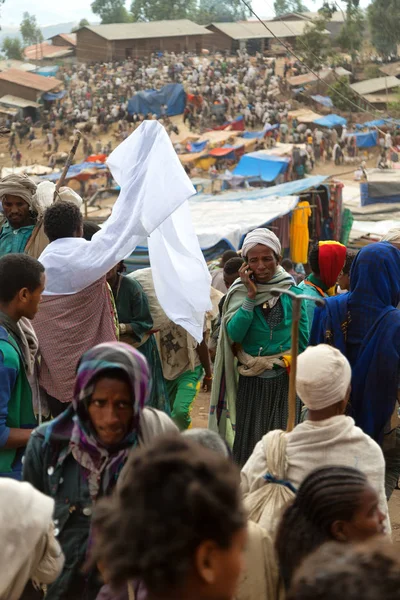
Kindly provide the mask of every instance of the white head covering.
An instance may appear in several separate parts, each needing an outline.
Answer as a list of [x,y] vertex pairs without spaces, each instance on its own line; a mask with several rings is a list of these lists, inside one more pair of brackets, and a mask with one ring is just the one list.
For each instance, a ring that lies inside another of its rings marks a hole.
[[400,228],[394,228],[390,230],[389,230],[387,234],[382,238],[382,241],[386,241],[391,243],[394,244],[400,244]]
[[21,595],[28,580],[32,578],[41,583],[51,583],[59,574],[63,565],[63,556],[60,548],[52,533],[52,518],[54,507],[54,500],[38,491],[30,483],[20,482],[6,478],[0,478],[0,529],[2,536],[2,542],[0,546],[0,562],[3,566],[0,575],[0,597],[9,600],[17,600]]
[[249,251],[259,244],[266,246],[271,249],[272,249],[275,254],[279,256],[281,255],[281,244],[277,236],[271,231],[265,228],[257,228],[251,232],[247,234],[247,235],[243,243],[242,252],[243,257],[246,258]]
[[320,410],[342,401],[345,397],[350,385],[351,379],[351,368],[349,363],[345,356],[338,350],[328,345],[322,344],[314,347],[309,347],[298,357],[296,385],[298,395],[307,408],[311,410]]

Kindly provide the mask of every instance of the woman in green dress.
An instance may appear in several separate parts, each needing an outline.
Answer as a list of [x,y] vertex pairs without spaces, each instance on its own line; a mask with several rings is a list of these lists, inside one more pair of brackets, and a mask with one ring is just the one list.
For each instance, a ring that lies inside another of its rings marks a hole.
[[118,315],[120,340],[137,348],[147,359],[151,370],[153,384],[148,404],[152,407],[165,412],[170,415],[170,407],[166,385],[163,375],[161,362],[155,338],[152,332],[153,326],[153,321],[151,316],[147,297],[139,282],[123,275],[125,268],[122,260],[107,275],[107,280],[113,292]]
[[[241,253],[246,262],[239,271],[241,279],[235,282],[229,290],[223,310],[220,336],[216,356],[209,422],[209,427],[219,432],[232,449],[235,461],[241,466],[247,461],[258,441],[270,430],[285,429],[287,424],[289,380],[287,367],[290,362],[291,345],[292,301],[286,294],[276,298],[271,293],[272,288],[277,287],[301,294],[300,290],[296,287],[293,279],[279,264],[281,257],[281,245],[275,234],[266,229],[257,229],[246,236]],[[306,349],[308,341],[308,322],[306,310],[302,306],[299,335],[300,352]],[[296,418],[300,418],[300,400],[298,400]]]

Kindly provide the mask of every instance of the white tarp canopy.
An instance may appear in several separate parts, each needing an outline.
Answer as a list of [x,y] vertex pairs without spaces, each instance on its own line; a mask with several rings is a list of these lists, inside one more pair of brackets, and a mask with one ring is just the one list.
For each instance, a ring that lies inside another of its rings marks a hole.
[[190,200],[190,206],[194,227],[201,246],[204,249],[212,247],[223,239],[227,240],[234,248],[238,249],[243,236],[253,229],[269,223],[276,219],[289,213],[298,205],[298,196],[286,196],[282,197],[274,196],[265,197],[265,193],[269,188],[259,190],[253,191],[244,190],[227,192],[216,196],[212,195],[199,194]]

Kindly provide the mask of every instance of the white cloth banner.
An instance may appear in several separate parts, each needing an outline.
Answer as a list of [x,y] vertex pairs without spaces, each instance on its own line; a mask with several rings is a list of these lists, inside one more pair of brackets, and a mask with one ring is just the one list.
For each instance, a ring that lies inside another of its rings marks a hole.
[[160,304],[167,315],[173,322],[181,326],[187,331],[200,343],[203,338],[205,312],[211,309],[210,293],[211,277],[193,227],[189,204],[185,202],[150,235],[148,242],[148,246],[154,284],[157,297]]
[[193,228],[187,201],[196,192],[184,170],[165,130],[157,121],[145,121],[134,133],[116,148],[107,161],[114,178],[122,188],[111,215],[102,228],[90,241],[79,238],[65,238],[54,241],[43,252],[40,259],[46,270],[46,294],[75,294],[89,286],[102,277],[120,261],[128,257],[134,250],[140,241],[149,236],[149,250],[157,296],[162,307],[171,320],[181,325],[198,340],[202,338],[204,314],[210,307],[210,277]]

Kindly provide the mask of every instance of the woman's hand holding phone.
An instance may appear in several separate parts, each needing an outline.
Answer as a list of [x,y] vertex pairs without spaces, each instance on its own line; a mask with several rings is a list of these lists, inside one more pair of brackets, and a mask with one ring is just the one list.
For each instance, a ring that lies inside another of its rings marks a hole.
[[239,272],[242,283],[244,284],[248,291],[248,298],[254,300],[256,297],[257,291],[257,287],[254,281],[254,277],[253,272],[250,268],[248,264],[245,262],[240,269]]

